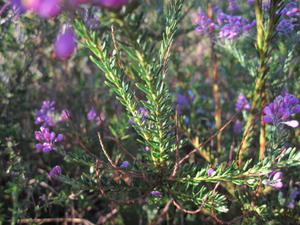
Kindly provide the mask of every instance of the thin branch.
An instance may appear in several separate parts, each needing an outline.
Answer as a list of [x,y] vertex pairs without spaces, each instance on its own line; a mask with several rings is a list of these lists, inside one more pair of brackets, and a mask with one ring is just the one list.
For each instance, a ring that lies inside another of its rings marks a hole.
[[115,165],[105,149],[104,145],[103,144],[102,137],[101,139],[101,135],[98,131],[97,133],[98,137],[101,148],[103,152],[107,159],[110,163],[113,168],[116,168],[116,165]]
[[172,176],[175,176],[177,172],[179,166],[187,159],[201,148],[208,143],[214,138],[228,126],[237,116],[240,112],[241,111],[238,111],[217,131],[205,141],[196,148],[194,149],[183,157],[178,163],[175,163],[175,165],[173,169]]
[[109,219],[115,215],[115,214],[119,212],[120,211],[116,208],[113,209],[113,210],[104,216],[99,217],[98,222],[97,220],[97,224],[103,224]]

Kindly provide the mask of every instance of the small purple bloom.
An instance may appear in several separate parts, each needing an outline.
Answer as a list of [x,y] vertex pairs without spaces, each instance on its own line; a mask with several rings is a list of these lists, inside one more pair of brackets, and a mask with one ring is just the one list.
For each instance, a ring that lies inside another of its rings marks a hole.
[[229,0],[229,4],[228,8],[230,11],[234,11],[240,8],[240,6],[237,2],[236,0]]
[[70,119],[71,115],[69,110],[66,109],[62,110],[62,111],[60,115],[60,121],[64,121]]
[[293,209],[295,206],[296,199],[299,194],[300,196],[300,190],[298,189],[293,189],[295,190],[291,191],[289,198],[290,202],[289,201],[288,208],[289,208]]
[[125,161],[121,163],[120,168],[125,168],[129,166],[131,164],[127,161]]
[[215,169],[211,168],[208,168],[207,173],[210,177],[211,176],[215,173]]
[[62,171],[60,166],[56,165],[58,166],[53,167],[49,173],[49,176],[52,178],[54,178],[61,174],[61,170]]
[[129,119],[128,118],[128,123],[131,125],[135,124],[135,122],[133,120]]
[[100,118],[101,117],[97,116],[97,113],[95,109],[93,108],[91,108],[89,112],[87,114],[87,119],[91,121],[95,120],[96,121],[100,120]]
[[238,134],[242,132],[243,128],[243,124],[241,120],[236,120],[233,126],[234,133]]
[[137,111],[139,115],[141,115],[142,118],[141,119],[142,122],[146,121],[147,118],[149,114],[149,110],[145,107],[139,107]]
[[188,98],[184,95],[178,93],[177,95],[176,93],[176,100],[179,105],[184,106],[188,106],[189,105]]
[[157,190],[154,190],[150,192],[151,194],[157,196],[157,195],[161,195],[161,192]]
[[237,112],[244,109],[250,109],[250,104],[248,100],[247,99],[244,94],[240,93],[236,102],[235,107],[235,111]]
[[283,187],[283,184],[281,180],[282,174],[282,172],[281,171],[275,172],[277,171],[273,171],[269,173],[269,177],[268,180],[264,180],[263,183],[266,185],[268,185],[278,189]]

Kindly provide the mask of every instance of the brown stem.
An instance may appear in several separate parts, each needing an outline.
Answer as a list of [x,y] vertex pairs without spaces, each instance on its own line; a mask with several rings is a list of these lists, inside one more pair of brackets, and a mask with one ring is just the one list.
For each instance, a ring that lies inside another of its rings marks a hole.
[[[218,65],[217,56],[215,48],[215,44],[213,40],[211,42],[210,49],[211,53],[210,66],[210,73],[212,80],[212,88],[214,101],[215,107],[214,117],[216,125],[216,129],[218,130],[220,129],[222,125],[221,116],[222,112],[222,108],[220,98],[219,86],[218,77]],[[216,137],[217,141],[217,152],[220,153],[222,149],[222,132],[219,132]],[[207,13],[210,18],[214,15],[213,14],[212,4],[208,3]]]
[[222,127],[211,136],[205,141],[196,148],[192,150],[192,151],[188,153],[182,158],[177,162],[175,163],[172,174],[171,176],[175,176],[180,165],[181,164],[192,155],[200,149],[218,135],[218,133],[224,130],[237,116],[240,112],[240,111],[236,113],[222,126]]

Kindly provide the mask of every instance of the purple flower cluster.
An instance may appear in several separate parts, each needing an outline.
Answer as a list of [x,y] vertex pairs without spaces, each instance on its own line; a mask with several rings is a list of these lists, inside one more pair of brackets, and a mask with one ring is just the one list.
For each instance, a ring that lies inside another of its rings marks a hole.
[[213,22],[204,12],[200,11],[199,10],[198,17],[195,22],[198,26],[196,27],[196,31],[202,34],[202,35],[211,33],[216,32],[218,33],[217,37],[223,39],[227,39],[225,40],[232,39],[237,38],[237,37],[242,35],[245,31],[249,31],[250,30],[255,26],[256,22],[254,19],[252,22],[245,18],[241,16],[235,16],[226,14],[219,10],[215,12],[217,13],[217,15],[216,22]]
[[42,152],[47,152],[51,151],[55,149],[55,144],[63,140],[63,135],[61,134],[56,135],[56,133],[52,131],[50,131],[49,127],[53,127],[59,122],[69,119],[70,115],[69,111],[68,110],[64,110],[59,114],[61,115],[56,115],[55,110],[55,102],[53,101],[43,101],[42,105],[40,109],[36,114],[36,117],[35,124],[42,124],[39,131],[35,131],[34,133],[35,135],[35,139],[41,143],[36,144],[37,149],[44,151]]
[[279,12],[277,12],[281,14],[281,19],[279,23],[276,28],[277,30],[278,31],[284,34],[289,34],[294,31],[295,27],[298,26],[296,22],[298,21],[298,17],[300,16],[300,8],[298,3],[296,2],[289,2],[284,9]]
[[217,25],[209,18],[208,17],[204,12],[200,10],[199,12],[198,10],[198,14],[196,19],[195,22],[197,25],[196,29],[195,30],[201,34],[204,35],[204,34],[208,34],[214,31],[217,27]]
[[243,34],[243,32],[251,30],[256,24],[256,21],[254,20],[251,22],[247,19],[241,16],[234,16],[226,14],[222,12],[221,11],[218,15],[217,19],[220,29],[218,37],[224,39],[233,39]]
[[250,109],[250,104],[249,102],[243,93],[240,93],[236,102],[235,107],[235,111],[238,112],[245,109],[245,110]]
[[43,127],[53,127],[59,122],[66,120],[70,117],[70,114],[68,110],[63,110],[60,115],[56,115],[55,110],[55,101],[43,101],[42,105],[40,109],[36,114],[36,117],[35,124],[42,124]]
[[49,176],[52,178],[54,178],[61,174],[61,167],[57,165],[58,166],[54,166],[49,173]]
[[61,134],[56,135],[55,132],[50,132],[49,128],[42,127],[41,126],[40,131],[35,131],[35,139],[42,143],[36,144],[37,149],[41,149],[43,152],[47,152],[51,151],[55,149],[55,143],[63,140],[63,135]]
[[284,124],[290,126],[294,128],[298,127],[299,123],[295,120],[286,121],[292,114],[296,114],[300,112],[300,106],[299,101],[296,96],[286,93],[285,94],[277,96],[274,101],[267,106],[263,109],[265,116],[263,116],[263,122],[277,125],[280,124]]

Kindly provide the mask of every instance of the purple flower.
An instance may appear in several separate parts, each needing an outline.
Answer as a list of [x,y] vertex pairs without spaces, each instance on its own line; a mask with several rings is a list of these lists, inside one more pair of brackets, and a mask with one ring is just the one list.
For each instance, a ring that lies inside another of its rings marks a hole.
[[53,17],[59,14],[61,10],[61,4],[60,0],[42,0],[38,9],[38,13],[40,17],[44,18],[48,18]]
[[99,115],[98,117],[97,114],[97,113],[95,109],[93,108],[91,108],[89,112],[87,114],[87,119],[91,121],[95,120],[93,121],[99,121],[100,119]]
[[137,111],[140,116],[141,114],[142,119],[141,117],[142,122],[146,121],[147,118],[149,114],[149,110],[145,107],[139,107]]
[[298,195],[300,195],[300,190],[298,189],[294,189],[290,194],[289,198],[290,202],[289,201],[288,208],[289,208],[293,209],[295,206],[295,202]]
[[60,59],[65,60],[71,57],[73,54],[75,50],[76,46],[76,37],[74,32],[73,29],[66,25],[63,27],[63,31],[60,33],[59,34],[54,45],[55,54],[60,58]]
[[255,0],[247,0],[247,3],[251,4],[255,2]]
[[208,17],[204,12],[200,10],[198,13],[198,16],[196,20],[195,21],[196,24],[198,25],[195,30],[201,34],[203,34],[201,35],[207,34],[213,31],[217,28],[217,25],[209,18]]
[[64,109],[64,111],[63,109],[60,115],[60,121],[64,121],[69,119],[71,116],[70,111],[68,109]]
[[54,115],[55,107],[55,101],[43,101],[42,104],[41,109],[36,113],[36,117],[35,124],[39,124],[42,123],[42,126],[46,127],[49,126],[55,126],[56,122]]
[[125,168],[129,166],[131,164],[127,161],[125,161],[121,163],[120,168]]
[[240,6],[237,2],[236,0],[229,0],[229,7],[228,8],[230,11],[234,11],[240,8]]
[[215,169],[211,168],[208,168],[207,173],[210,177],[211,176],[215,173]]
[[157,190],[154,190],[150,192],[151,194],[157,196],[157,195],[161,195],[161,192]]
[[300,15],[300,11],[299,4],[295,2],[289,2],[286,6],[285,8],[280,11],[276,12],[279,14],[281,14],[281,20],[277,26],[276,29],[280,32],[287,35],[294,31],[295,27],[299,25],[297,23],[298,19],[297,17],[299,17]]
[[280,95],[275,98],[275,100],[263,109],[265,116],[263,116],[263,121],[264,123],[279,124],[284,124],[295,128],[295,127],[299,126],[298,121],[293,120],[289,121],[285,121],[293,114],[296,114],[300,112],[300,104],[298,104],[298,100],[296,96],[286,93],[284,93],[284,96]]
[[20,0],[11,0],[11,5],[12,9],[16,12],[15,13],[19,15],[25,12],[26,10],[26,9],[22,3],[22,1]]
[[56,135],[55,132],[50,132],[48,128],[42,127],[41,126],[40,131],[35,131],[35,139],[42,143],[40,143],[36,145],[37,149],[41,149],[43,152],[47,152],[51,151],[55,149],[55,143],[63,140],[64,136],[61,134]]
[[129,119],[128,118],[128,123],[131,125],[135,124],[135,122],[133,120]]
[[243,125],[242,121],[238,120],[236,120],[233,126],[234,133],[238,134],[241,133],[243,129]]
[[280,172],[273,171],[269,173],[269,177],[268,180],[264,180],[263,183],[266,185],[273,186],[271,187],[277,188],[281,188],[283,187],[283,183],[281,182],[282,172],[278,171]]
[[49,173],[49,176],[52,178],[54,178],[61,174],[61,170],[62,171],[60,166],[56,165],[58,166],[53,167]]
[[221,12],[218,17],[218,21],[219,23],[220,29],[218,37],[224,39],[233,39],[243,34],[244,31],[248,31],[249,30],[255,25],[255,21],[250,22],[249,20],[241,16],[232,16]]
[[184,95],[178,93],[177,95],[176,93],[176,100],[179,105],[184,106],[188,106],[189,105],[188,98]]
[[238,112],[244,109],[250,109],[250,104],[248,100],[247,99],[244,94],[240,93],[236,102],[235,107],[235,111]]

